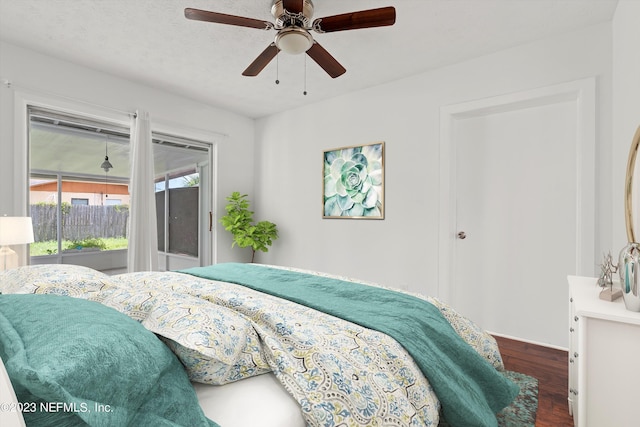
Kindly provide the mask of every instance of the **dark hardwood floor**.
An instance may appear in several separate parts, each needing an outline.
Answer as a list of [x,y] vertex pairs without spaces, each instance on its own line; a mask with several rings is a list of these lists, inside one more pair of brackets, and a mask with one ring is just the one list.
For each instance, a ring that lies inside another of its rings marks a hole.
[[506,369],[523,373],[538,379],[539,383],[539,401],[535,427],[566,427],[573,426],[573,419],[569,414],[567,401],[568,391],[568,365],[567,352],[560,350],[541,346],[496,336]]

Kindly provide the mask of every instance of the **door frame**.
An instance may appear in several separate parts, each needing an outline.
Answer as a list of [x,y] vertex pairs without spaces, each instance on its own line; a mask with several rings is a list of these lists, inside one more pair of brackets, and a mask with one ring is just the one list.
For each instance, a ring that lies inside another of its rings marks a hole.
[[576,107],[577,123],[575,148],[577,164],[576,185],[576,243],[576,262],[575,271],[566,274],[594,276],[595,256],[595,131],[596,110],[595,97],[596,80],[592,77],[570,82],[498,96],[440,107],[439,176],[439,228],[438,297],[447,303],[451,302],[452,287],[455,283],[457,196],[456,186],[457,144],[454,128],[456,120],[487,115],[493,113],[513,111],[524,108],[566,101],[573,101]]

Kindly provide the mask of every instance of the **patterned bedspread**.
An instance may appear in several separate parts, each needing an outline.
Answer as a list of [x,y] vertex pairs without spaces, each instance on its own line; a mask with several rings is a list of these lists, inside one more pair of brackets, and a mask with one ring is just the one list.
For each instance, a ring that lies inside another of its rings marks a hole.
[[[124,274],[92,281],[63,281],[49,280],[11,290],[15,292],[56,293],[95,300],[127,314],[161,337],[179,357],[193,381],[214,384],[223,384],[272,371],[287,390],[299,403],[304,416],[310,426],[438,426],[440,404],[431,386],[414,361],[401,345],[387,335],[362,327],[301,305],[230,283],[208,280],[176,272],[145,272]],[[502,362],[495,340],[449,307],[435,299],[420,297],[437,306],[459,335],[498,369],[503,369]]]

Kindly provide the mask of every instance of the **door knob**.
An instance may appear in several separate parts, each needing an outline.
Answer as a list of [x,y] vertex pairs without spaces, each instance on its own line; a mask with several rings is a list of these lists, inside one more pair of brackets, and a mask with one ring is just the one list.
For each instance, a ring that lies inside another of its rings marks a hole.
[[465,239],[466,237],[466,233],[463,231],[461,231],[457,233],[457,237],[460,239]]

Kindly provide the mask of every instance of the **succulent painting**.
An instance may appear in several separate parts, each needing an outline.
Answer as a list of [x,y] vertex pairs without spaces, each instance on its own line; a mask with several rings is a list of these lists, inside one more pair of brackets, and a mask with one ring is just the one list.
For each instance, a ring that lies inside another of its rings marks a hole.
[[344,148],[324,152],[324,193],[323,200],[325,217],[360,217],[383,218],[383,142],[375,144]]

